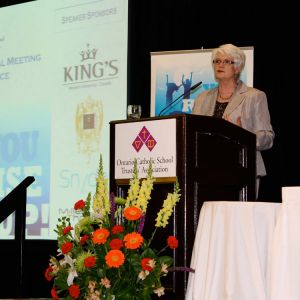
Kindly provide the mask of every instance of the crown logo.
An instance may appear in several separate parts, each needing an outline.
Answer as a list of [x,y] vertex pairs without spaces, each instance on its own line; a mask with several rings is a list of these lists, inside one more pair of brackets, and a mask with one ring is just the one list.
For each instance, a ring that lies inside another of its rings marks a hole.
[[83,50],[80,52],[81,58],[81,62],[85,61],[86,60],[92,59],[96,59],[96,55],[98,50],[96,48],[92,49],[89,49],[90,45],[91,44],[87,44],[87,50]]

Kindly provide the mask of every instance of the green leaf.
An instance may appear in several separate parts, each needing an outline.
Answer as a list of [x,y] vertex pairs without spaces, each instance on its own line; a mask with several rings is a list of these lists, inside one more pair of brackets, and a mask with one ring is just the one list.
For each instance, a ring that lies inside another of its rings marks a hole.
[[127,288],[121,289],[119,289],[119,290],[115,295],[117,300],[133,300],[134,298],[133,299],[135,292],[130,286],[126,289]]
[[145,249],[141,255],[142,258],[147,258],[145,257],[150,258],[156,258],[156,254],[155,253],[151,248],[146,248],[148,249]]
[[135,299],[140,300],[146,300],[151,299],[151,295],[153,294],[153,288],[151,286],[147,285],[148,286],[145,286],[141,289],[136,292]]
[[169,256],[160,256],[162,257],[158,257],[160,258],[158,259],[161,265],[163,263],[169,266],[171,266],[173,263],[173,258]]

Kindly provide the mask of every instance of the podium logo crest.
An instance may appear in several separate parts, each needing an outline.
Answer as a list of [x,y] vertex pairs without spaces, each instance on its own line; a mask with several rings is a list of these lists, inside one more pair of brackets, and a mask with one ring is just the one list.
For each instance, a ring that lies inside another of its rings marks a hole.
[[92,154],[99,151],[102,127],[103,127],[103,106],[101,101],[87,97],[85,101],[77,105],[75,120],[75,126],[77,134],[77,145],[79,153],[87,154],[89,161]]
[[146,127],[144,125],[134,140],[132,144],[133,148],[137,151],[138,153],[143,146],[145,144],[149,151],[152,151],[156,145],[157,143],[157,142]]

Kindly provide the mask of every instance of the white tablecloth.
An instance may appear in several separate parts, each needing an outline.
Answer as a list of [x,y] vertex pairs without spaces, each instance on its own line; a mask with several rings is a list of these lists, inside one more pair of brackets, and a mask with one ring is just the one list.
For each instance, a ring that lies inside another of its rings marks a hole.
[[282,195],[282,204],[276,226],[274,235],[271,262],[271,277],[269,289],[271,300],[300,300],[300,187],[289,187],[283,188]]
[[300,200],[298,201],[283,201],[283,204],[277,203],[249,202],[205,202],[202,207],[195,239],[191,263],[191,268],[195,269],[195,274],[190,272],[186,296],[186,300],[300,300]]

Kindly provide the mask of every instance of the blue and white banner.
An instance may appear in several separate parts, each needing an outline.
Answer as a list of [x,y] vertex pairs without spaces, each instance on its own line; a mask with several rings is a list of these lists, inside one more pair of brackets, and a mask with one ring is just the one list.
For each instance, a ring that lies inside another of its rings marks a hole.
[[[213,49],[202,49],[198,50],[173,51],[161,52],[151,52],[151,116],[165,115],[169,115],[181,113],[191,113],[195,99],[202,91],[215,87],[217,83],[214,78],[213,69],[211,63],[211,54]],[[241,79],[249,86],[253,86],[253,65],[254,47],[241,47],[246,56],[246,63],[244,71],[241,75]],[[189,93],[191,87],[199,82],[203,82],[200,86]],[[173,101],[175,101],[174,104],[167,108]]]

